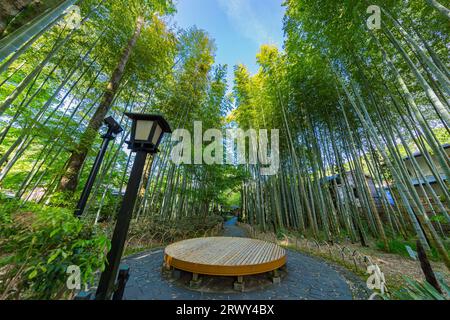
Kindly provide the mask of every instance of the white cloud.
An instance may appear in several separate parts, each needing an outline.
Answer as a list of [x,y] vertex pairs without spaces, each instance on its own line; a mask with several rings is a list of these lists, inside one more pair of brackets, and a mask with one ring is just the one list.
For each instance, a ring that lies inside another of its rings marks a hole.
[[270,33],[266,26],[268,22],[261,21],[261,18],[256,15],[254,6],[258,4],[252,4],[253,1],[247,0],[218,0],[220,5],[233,25],[237,32],[241,33],[243,36],[259,45],[266,43],[274,42],[270,37]]

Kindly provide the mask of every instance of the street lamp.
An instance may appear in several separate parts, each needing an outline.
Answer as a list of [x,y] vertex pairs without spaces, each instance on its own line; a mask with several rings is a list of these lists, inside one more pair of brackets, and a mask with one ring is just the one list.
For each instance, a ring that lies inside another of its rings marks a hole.
[[79,218],[83,213],[91,191],[97,175],[106,152],[110,141],[114,139],[119,134],[124,130],[111,116],[104,119],[104,123],[107,125],[108,129],[106,133],[102,135],[103,141],[99,152],[97,155],[91,170],[88,177],[87,181],[84,187],[74,213]]
[[164,134],[172,132],[168,123],[161,115],[154,115],[130,113],[125,113],[132,121],[130,139],[127,143],[130,150],[136,154],[126,191],[118,214],[117,221],[114,231],[111,244],[111,248],[107,256],[107,265],[101,275],[96,294],[96,300],[109,300],[115,288],[115,282],[132,215],[146,159],[148,153],[153,154],[158,152],[158,147]]

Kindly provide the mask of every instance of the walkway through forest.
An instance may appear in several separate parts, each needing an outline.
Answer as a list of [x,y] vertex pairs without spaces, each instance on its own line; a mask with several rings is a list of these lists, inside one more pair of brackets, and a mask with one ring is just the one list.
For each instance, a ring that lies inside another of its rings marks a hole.
[[247,237],[246,231],[242,228],[237,225],[237,217],[233,217],[224,224],[224,227],[223,236],[232,237]]
[[[449,11],[444,0],[410,1],[324,1],[315,0],[235,1],[211,0],[172,0],[48,0],[0,0],[0,248],[0,299],[70,300],[76,292],[67,285],[68,267],[79,266],[84,288],[106,266],[103,279],[115,278],[116,262],[121,259],[129,265],[131,276],[125,295],[126,299],[352,299],[354,286],[366,289],[365,279],[326,261],[348,262],[358,275],[375,263],[383,273],[390,299],[422,299],[449,298],[420,289],[432,272],[423,270],[426,254],[435,273],[442,273],[443,282],[434,289],[447,288],[450,275],[450,128]],[[192,275],[185,273],[177,281],[160,274],[165,245],[173,241],[214,234],[226,214],[240,216],[224,224],[223,236],[246,237],[247,225],[273,241],[283,234],[282,245],[299,251],[288,250],[288,272],[279,285],[273,285],[267,274],[246,278],[245,293],[233,292],[233,278],[220,279],[204,276],[195,291],[184,285]],[[146,251],[126,257],[123,247],[131,252]],[[222,285],[206,288],[215,280]],[[422,252],[420,262],[413,251]]]

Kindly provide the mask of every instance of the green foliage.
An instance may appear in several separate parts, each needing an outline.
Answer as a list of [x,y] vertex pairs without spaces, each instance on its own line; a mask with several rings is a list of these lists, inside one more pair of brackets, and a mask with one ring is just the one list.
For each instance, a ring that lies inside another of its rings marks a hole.
[[403,300],[450,300],[450,289],[443,277],[438,274],[437,279],[440,287],[443,293],[438,292],[432,285],[425,281],[421,282],[405,278],[406,286],[403,288],[393,293],[393,298]]
[[[386,250],[383,242],[379,240],[376,241],[376,245],[378,249],[391,253],[400,255],[406,257],[411,258],[405,246],[410,246],[413,250],[417,250],[416,245],[416,240],[412,239],[408,241],[401,239],[394,238],[396,239],[389,239],[388,242],[389,246],[389,250]],[[431,260],[440,261],[440,257],[436,249],[432,246],[429,258]],[[447,250],[448,252],[448,247]]]
[[236,191],[234,191],[234,192],[230,190],[230,192],[226,192],[226,191],[222,193],[223,201],[221,198],[221,203],[222,203],[229,207],[235,206],[239,206],[241,203],[241,193]]
[[446,217],[442,214],[437,214],[433,216],[430,219],[430,221],[437,222],[444,224],[448,221],[447,220]]
[[80,267],[82,283],[86,284],[93,281],[94,273],[103,267],[107,251],[109,247],[109,241],[105,235],[92,226],[73,216],[72,211],[54,207],[48,207],[28,204],[21,209],[15,200],[9,200],[2,198],[0,206],[0,220],[2,228],[0,230],[0,241],[2,249],[0,260],[1,279],[0,294],[3,298],[55,299],[66,297],[71,293],[66,287],[67,276],[66,271],[69,266],[74,265]]
[[278,228],[280,229],[276,230],[276,236],[278,240],[280,240],[284,239],[287,234],[288,234],[287,230],[283,228]]
[[51,196],[50,201],[52,206],[56,207],[65,208],[74,208],[73,204],[75,199],[73,196],[63,192],[54,192]]

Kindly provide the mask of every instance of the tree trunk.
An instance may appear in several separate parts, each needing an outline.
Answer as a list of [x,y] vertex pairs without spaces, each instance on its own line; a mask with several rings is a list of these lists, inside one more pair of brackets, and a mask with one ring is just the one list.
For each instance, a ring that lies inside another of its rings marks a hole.
[[143,16],[137,19],[135,31],[128,43],[117,65],[103,94],[102,101],[94,114],[80,140],[80,142],[74,151],[73,151],[64,174],[60,182],[59,190],[65,192],[74,192],[77,188],[80,171],[95,138],[95,135],[99,130],[106,115],[111,108],[111,104],[116,94],[123,76],[125,68],[131,55],[132,51],[136,44],[138,38],[139,38],[144,21]]
[[389,30],[388,28],[383,28],[384,32],[386,36],[398,51],[401,55],[410,68],[416,79],[420,85],[423,89],[426,95],[429,99],[431,103],[439,113],[442,118],[447,126],[450,126],[450,114],[447,109],[443,104],[422,75],[408,55],[394,36]]
[[432,268],[425,251],[422,246],[420,242],[421,241],[417,241],[417,245],[416,243],[417,249],[418,257],[420,261],[421,268],[425,276],[427,282],[433,286],[438,292],[442,294],[442,289],[441,289],[438,281],[434,273]]
[[[0,60],[2,60],[20,48],[37,34],[44,30],[47,30],[65,15],[65,10],[76,3],[79,0],[52,0],[42,1],[36,0],[30,1],[7,1],[3,0],[0,3]],[[11,2],[14,2],[16,7],[20,3],[22,8],[19,12],[11,6]],[[29,3],[23,7],[24,2]]]
[[28,6],[30,5],[33,0],[2,0],[1,4],[0,5],[0,35],[3,33],[7,26],[9,22],[10,21],[16,16],[24,9]]
[[449,19],[450,19],[450,10],[448,9],[437,1],[435,0],[426,0],[430,5],[431,6]]

